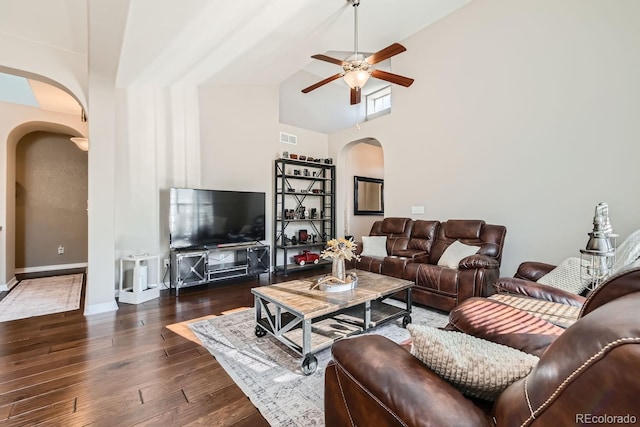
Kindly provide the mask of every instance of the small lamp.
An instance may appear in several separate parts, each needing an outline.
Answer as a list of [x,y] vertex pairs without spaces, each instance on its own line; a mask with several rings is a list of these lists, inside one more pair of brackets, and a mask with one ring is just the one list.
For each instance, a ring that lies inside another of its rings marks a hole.
[[590,236],[585,249],[581,249],[581,279],[587,286],[588,290],[593,290],[603,282],[611,273],[615,260],[615,243],[611,243],[616,236],[613,231],[608,215],[608,205],[605,203],[600,203],[596,206],[593,224],[594,224],[593,231],[587,234]]

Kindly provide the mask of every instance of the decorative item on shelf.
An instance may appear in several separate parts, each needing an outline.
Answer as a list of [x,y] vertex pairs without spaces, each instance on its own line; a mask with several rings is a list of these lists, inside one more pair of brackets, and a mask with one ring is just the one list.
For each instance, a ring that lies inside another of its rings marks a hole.
[[311,191],[315,194],[322,194],[323,192],[323,190],[321,189],[314,189]]
[[287,190],[287,192],[294,193],[295,191],[295,189],[291,187],[288,187]]
[[359,259],[359,255],[355,254],[356,244],[343,238],[328,240],[326,249],[321,252],[320,256],[324,259],[332,259],[332,272],[330,276],[326,276],[318,280],[312,288],[318,287],[321,291],[332,292],[339,292],[351,290],[357,288],[357,275],[353,272],[347,274],[345,267],[345,260]]
[[309,169],[305,168],[304,170],[303,168],[303,175],[307,177],[311,176],[310,175],[310,173]]
[[317,158],[313,160],[315,161],[313,162],[318,163],[322,163],[323,161],[323,159]]
[[318,213],[316,208],[311,208],[311,218],[314,219],[318,218]]
[[298,243],[296,236],[295,235],[291,237],[291,244],[293,245],[297,245]]
[[302,193],[306,194],[309,193],[309,190],[305,189],[301,190],[301,194]]
[[318,265],[320,257],[319,255],[308,250],[303,250],[302,253],[293,257],[295,263],[301,266],[312,263]]
[[288,159],[289,157],[289,153],[287,151],[283,151],[282,155],[282,159]]
[[333,162],[332,158],[326,158],[328,159],[324,159],[324,163],[327,164],[333,164]]
[[314,160],[314,158],[309,156],[307,156],[307,161],[309,162],[313,162]]
[[299,160],[304,161],[308,158],[304,155],[300,155],[299,158]]
[[311,243],[317,243],[317,236],[316,234],[312,234],[310,235],[311,241]]
[[611,241],[613,238],[614,242],[617,235],[613,234],[613,229],[609,220],[607,203],[602,202],[597,205],[595,209],[595,215],[593,221],[593,231],[587,234],[590,236],[585,249],[580,249],[581,257],[581,262],[580,273],[582,282],[587,285],[588,289],[592,290],[599,286],[611,274],[613,266],[615,262],[615,243]]
[[298,233],[300,243],[307,243],[309,237],[308,233],[306,229],[301,229],[303,230],[299,230]]
[[282,246],[286,246],[291,245],[291,240],[286,236],[288,235],[284,234],[282,236]]
[[292,159],[298,159],[298,155],[296,154],[291,153],[290,155],[289,153],[289,158]]
[[298,169],[294,169],[294,176],[298,176],[301,175],[301,171]]

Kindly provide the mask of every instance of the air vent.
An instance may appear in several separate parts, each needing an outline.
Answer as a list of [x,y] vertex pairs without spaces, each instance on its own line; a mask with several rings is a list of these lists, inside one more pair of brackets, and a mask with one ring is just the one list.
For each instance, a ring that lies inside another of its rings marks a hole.
[[295,135],[289,134],[282,132],[280,132],[280,142],[293,145],[297,145],[297,136]]

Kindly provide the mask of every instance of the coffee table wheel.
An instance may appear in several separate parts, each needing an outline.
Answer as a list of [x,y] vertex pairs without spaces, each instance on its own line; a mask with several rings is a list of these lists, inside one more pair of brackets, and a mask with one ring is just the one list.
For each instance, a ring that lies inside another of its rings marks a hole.
[[255,335],[258,337],[264,337],[266,334],[266,330],[265,330],[261,327],[257,325],[256,324],[255,331]]
[[406,315],[403,317],[402,324],[403,328],[406,328],[407,325],[411,323],[412,323],[412,319],[410,315]]
[[313,374],[316,370],[318,365],[317,358],[313,355],[308,355],[303,359],[301,367],[303,374],[307,376]]

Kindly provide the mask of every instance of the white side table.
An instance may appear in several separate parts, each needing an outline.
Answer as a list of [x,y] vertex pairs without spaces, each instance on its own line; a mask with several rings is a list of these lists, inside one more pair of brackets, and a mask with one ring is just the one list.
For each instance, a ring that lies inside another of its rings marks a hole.
[[[135,304],[139,304],[159,297],[161,275],[160,268],[160,257],[157,255],[134,255],[121,258],[120,263],[119,301],[124,303]],[[125,280],[125,268],[128,263],[133,263],[133,273],[131,286],[126,286],[124,282]],[[156,273],[155,277],[151,276],[152,273],[151,268],[156,268]],[[157,280],[158,283],[152,283],[151,280]]]

